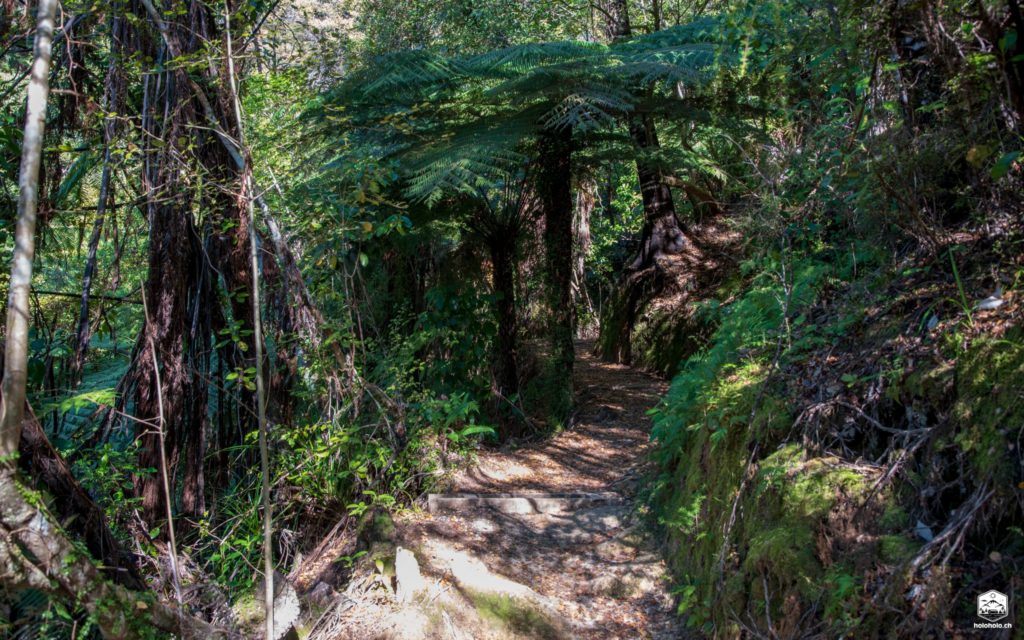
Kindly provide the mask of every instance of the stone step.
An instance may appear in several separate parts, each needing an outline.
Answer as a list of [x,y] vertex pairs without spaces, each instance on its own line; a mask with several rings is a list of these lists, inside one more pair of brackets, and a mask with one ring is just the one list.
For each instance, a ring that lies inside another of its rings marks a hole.
[[620,494],[611,492],[551,493],[527,493],[501,493],[479,494],[473,493],[427,494],[427,508],[430,513],[470,510],[476,508],[490,508],[506,514],[564,514],[580,509],[604,505],[621,504],[624,499]]

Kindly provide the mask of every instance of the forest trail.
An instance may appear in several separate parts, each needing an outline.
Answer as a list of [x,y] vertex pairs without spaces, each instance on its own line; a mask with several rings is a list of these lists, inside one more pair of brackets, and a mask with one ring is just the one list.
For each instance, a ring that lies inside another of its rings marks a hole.
[[453,491],[477,494],[598,493],[611,500],[541,513],[506,513],[490,507],[467,507],[436,513],[410,514],[397,518],[396,546],[414,551],[421,577],[404,578],[414,593],[401,584],[409,564],[398,561],[397,594],[358,595],[359,589],[350,589],[347,611],[332,624],[337,638],[585,638],[599,639],[679,638],[685,634],[674,611],[664,565],[636,510],[636,489],[649,446],[650,418],[645,414],[666,390],[666,382],[627,367],[602,362],[592,354],[593,344],[581,341],[577,346],[576,382],[577,410],[573,427],[546,441],[511,451],[493,451],[480,454],[479,465],[458,475]]

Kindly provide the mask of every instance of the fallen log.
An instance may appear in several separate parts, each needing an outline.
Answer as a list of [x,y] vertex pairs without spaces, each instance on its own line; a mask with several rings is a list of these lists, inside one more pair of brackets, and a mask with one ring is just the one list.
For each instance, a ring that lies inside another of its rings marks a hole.
[[35,488],[44,489],[52,499],[52,508],[66,531],[84,542],[91,554],[102,563],[104,572],[115,582],[132,590],[141,591],[146,590],[146,585],[130,562],[125,561],[126,556],[111,532],[102,509],[95,502],[75,478],[63,457],[51,444],[30,406],[26,403],[25,416],[19,448],[19,469]]
[[20,485],[12,469],[6,465],[0,473],[0,583],[8,590],[36,589],[54,598],[83,607],[91,616],[106,638],[116,640],[149,637],[153,628],[190,640],[238,637],[158,601],[151,595],[134,592],[106,580],[88,557],[65,536],[63,531],[51,522],[41,505],[32,503],[39,497]]

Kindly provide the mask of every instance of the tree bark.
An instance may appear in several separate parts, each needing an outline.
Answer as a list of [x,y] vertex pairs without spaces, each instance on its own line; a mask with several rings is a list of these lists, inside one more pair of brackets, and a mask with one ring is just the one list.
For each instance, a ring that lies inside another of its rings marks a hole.
[[217,628],[145,595],[138,594],[105,581],[91,560],[69,541],[38,504],[29,501],[30,492],[20,485],[12,468],[3,465],[0,469],[0,584],[12,591],[35,589],[76,606],[81,606],[96,617],[97,623],[105,638],[116,640],[151,637],[153,628],[190,640],[221,638],[238,638],[237,634]]
[[26,403],[22,434],[19,450],[19,468],[35,482],[42,484],[52,499],[59,518],[65,523],[68,531],[83,540],[92,555],[102,562],[104,572],[114,581],[130,589],[138,591],[146,590],[146,585],[131,564],[125,562],[124,554],[110,530],[104,513],[77,481],[61,455],[50,443],[41,425]]
[[[158,414],[156,367],[160,367],[171,495],[165,497],[158,478],[151,475],[136,478],[136,493],[142,497],[143,514],[151,520],[161,517],[159,507],[165,499],[174,502],[178,493],[175,480],[181,478],[181,507],[186,514],[200,515],[204,507],[208,387],[205,381],[211,364],[211,335],[233,323],[244,328],[253,327],[253,307],[247,302],[252,283],[249,255],[249,216],[232,194],[241,190],[244,163],[238,142],[237,122],[231,111],[231,100],[220,74],[211,67],[210,85],[220,89],[212,102],[203,88],[184,68],[174,68],[163,59],[192,55],[202,49],[204,40],[215,41],[223,34],[208,6],[191,1],[185,13],[165,19],[150,0],[141,0],[142,23],[154,24],[161,38],[148,41],[147,55],[158,62],[164,73],[147,75],[143,120],[147,140],[165,140],[159,148],[147,147],[144,174],[150,232],[149,261],[145,290],[151,309],[151,323],[137,343],[137,365],[131,373],[137,416],[151,424]],[[253,411],[236,411],[238,425],[219,436],[221,448],[239,444],[256,409],[254,395],[242,387],[235,400]],[[219,357],[232,369],[246,369],[253,365],[253,335],[240,335],[240,345],[230,341],[219,348]],[[140,467],[157,468],[160,458],[158,437],[142,422],[136,431],[141,441]],[[200,206],[213,213],[199,230],[193,217],[193,188],[187,186],[195,173],[213,185],[200,193]]]
[[598,6],[605,19],[603,26],[605,35],[608,40],[613,42],[624,37],[628,37],[631,33],[631,25],[628,12],[628,4],[627,0],[602,0]]
[[[636,163],[644,210],[644,222],[637,256],[629,267],[633,272],[653,265],[659,256],[681,252],[686,242],[683,228],[677,217],[671,190],[665,183],[660,170],[642,155],[659,147],[655,123],[652,115],[629,115],[628,125],[630,136],[638,151]],[[630,37],[632,33],[627,0],[605,0],[602,5],[606,20],[605,29],[608,39],[613,42]]]
[[35,233],[40,169],[49,87],[49,71],[57,0],[40,0],[38,8],[38,23],[34,45],[35,49],[27,98],[27,108],[19,180],[19,195],[15,236],[15,244],[9,288],[3,387],[3,396],[0,403],[0,466],[13,466],[13,455],[18,451],[24,413],[27,381],[29,301],[35,248]]
[[537,194],[545,222],[546,273],[549,314],[549,333],[552,363],[557,375],[564,375],[567,386],[564,390],[566,402],[571,403],[574,354],[574,333],[575,315],[572,294],[573,250],[573,205],[571,187],[572,131],[567,129],[545,131],[539,141]]
[[[197,250],[191,214],[181,202],[150,207],[150,243],[146,298],[150,305],[150,321],[143,330],[135,390],[135,414],[146,423],[139,423],[136,430],[141,443],[139,462],[141,468],[158,469],[161,463],[159,436],[151,427],[162,411],[165,418],[164,429],[170,468],[176,468],[183,443],[201,430],[206,398],[205,382],[196,376],[191,365],[195,342],[190,339],[190,302],[201,296],[194,285],[198,278],[195,272]],[[152,473],[136,479],[136,492],[142,499],[141,511],[146,522],[152,523],[160,519],[165,499],[173,500],[176,473],[171,472],[172,496],[164,496],[159,476]],[[197,404],[203,407],[202,413],[195,410]]]
[[[71,384],[76,386],[80,378],[91,335],[89,316],[89,303],[92,283],[96,268],[98,246],[104,223],[109,193],[111,173],[111,145],[113,141],[115,122],[113,118],[105,117],[103,129],[104,151],[103,163],[95,218],[88,245],[86,262],[83,274],[82,290],[75,341],[75,349],[71,364]],[[115,99],[114,92],[116,68],[114,59],[112,59],[107,74],[103,109],[107,111],[114,109]]]
[[[644,221],[638,254],[628,269],[636,271],[653,265],[657,259],[663,255],[678,253],[685,247],[686,239],[676,214],[673,197],[670,189],[663,179],[660,171],[653,167],[645,160],[638,158],[636,162],[644,210]],[[645,116],[635,118],[630,124],[631,137],[642,152],[649,149],[656,149],[659,145],[655,132],[653,118]]]
[[[515,268],[515,236],[511,234],[495,233],[487,238],[492,266],[493,290],[497,296],[496,307],[498,326],[496,349],[495,380],[496,390],[500,397],[508,400],[519,393],[517,345],[517,322],[514,272]],[[503,439],[518,434],[501,433]]]

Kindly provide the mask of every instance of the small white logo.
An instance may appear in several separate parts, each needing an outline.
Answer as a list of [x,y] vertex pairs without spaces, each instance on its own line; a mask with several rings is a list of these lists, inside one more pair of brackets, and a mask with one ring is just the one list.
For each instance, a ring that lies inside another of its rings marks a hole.
[[977,616],[990,622],[996,622],[1008,616],[1008,599],[1006,595],[998,591],[990,590],[979,595],[977,599]]

